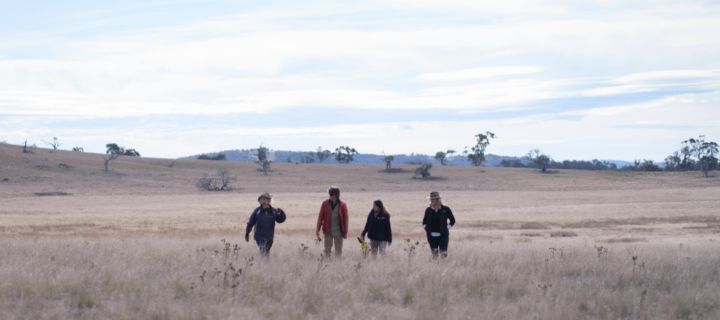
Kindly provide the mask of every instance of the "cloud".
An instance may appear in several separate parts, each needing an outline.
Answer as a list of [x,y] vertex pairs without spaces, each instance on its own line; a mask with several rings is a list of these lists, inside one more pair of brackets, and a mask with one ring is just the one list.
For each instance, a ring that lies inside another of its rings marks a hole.
[[486,67],[451,71],[422,74],[416,77],[421,80],[440,81],[458,81],[482,79],[489,79],[498,77],[529,74],[541,72],[542,68],[531,66],[502,66],[498,67]]

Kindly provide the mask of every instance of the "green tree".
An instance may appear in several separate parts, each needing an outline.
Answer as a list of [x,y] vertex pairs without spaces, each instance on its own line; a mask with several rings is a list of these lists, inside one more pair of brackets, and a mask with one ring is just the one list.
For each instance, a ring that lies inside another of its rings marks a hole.
[[354,156],[358,154],[357,150],[354,148],[347,146],[341,146],[335,149],[335,158],[338,163],[343,163],[347,164],[353,161],[354,160]]
[[469,149],[466,146],[464,152],[467,156],[468,161],[469,161],[475,166],[479,166],[486,160],[485,155],[486,149],[490,144],[490,140],[496,137],[493,132],[488,131],[486,132],[475,135],[476,139],[476,144]]
[[323,149],[319,146],[317,149],[316,154],[317,160],[322,163],[323,162],[329,158],[332,154],[331,150]]
[[551,164],[551,160],[549,156],[544,154],[538,149],[534,149],[529,152],[527,156],[534,164],[537,168],[541,170],[541,172],[546,173],[547,171],[547,167]]
[[446,151],[439,151],[436,153],[434,158],[440,162],[442,166],[448,165],[447,164],[447,157],[451,156],[450,155],[455,153],[455,150],[452,150],[450,149]]
[[705,177],[709,177],[709,172],[718,167],[718,160],[717,156],[719,152],[718,145],[716,142],[710,141],[706,141],[704,135],[701,135],[697,138],[691,138],[685,141],[684,144],[688,144],[691,148],[690,149],[695,156],[702,172]]

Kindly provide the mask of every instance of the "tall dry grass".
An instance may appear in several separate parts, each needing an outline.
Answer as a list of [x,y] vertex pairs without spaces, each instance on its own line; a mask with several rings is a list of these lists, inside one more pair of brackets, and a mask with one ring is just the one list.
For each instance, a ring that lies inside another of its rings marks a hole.
[[656,245],[649,243],[586,244],[576,239],[545,239],[522,243],[511,241],[451,241],[450,259],[433,263],[425,243],[397,241],[389,249],[387,256],[375,260],[361,256],[355,243],[348,242],[344,260],[331,261],[320,258],[321,246],[296,238],[283,236],[277,239],[269,261],[259,259],[255,246],[235,239],[225,243],[217,239],[142,238],[132,239],[70,239],[4,240],[0,250],[0,307],[3,319],[260,319],[670,319],[720,319],[720,258],[714,245]]

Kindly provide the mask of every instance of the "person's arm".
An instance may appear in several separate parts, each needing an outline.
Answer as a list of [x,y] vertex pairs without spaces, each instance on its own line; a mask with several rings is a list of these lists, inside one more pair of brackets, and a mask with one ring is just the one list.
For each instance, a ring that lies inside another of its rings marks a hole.
[[390,219],[389,216],[387,220],[388,230],[388,244],[391,244],[392,242],[392,232]]
[[319,241],[320,238],[320,231],[322,227],[324,222],[323,216],[324,202],[321,206],[318,216],[316,230],[316,236]]
[[275,221],[278,223],[284,223],[287,217],[283,209],[279,208],[278,208],[275,215]]
[[365,226],[361,234],[361,237],[365,238],[366,234],[368,233],[371,222],[371,218],[373,213],[372,211],[372,209],[368,215]]
[[422,222],[424,230],[427,232],[429,227],[428,224],[430,223],[429,218],[428,209],[426,209],[423,220],[423,222]]
[[456,222],[455,218],[452,211],[449,207],[446,207],[448,213],[448,217],[450,221],[450,226],[454,226],[454,225]]
[[345,239],[347,238],[347,234],[349,230],[348,228],[349,224],[349,217],[347,205],[343,202],[341,202],[341,213],[343,216],[342,223],[343,221],[344,231],[343,238]]
[[256,223],[256,214],[258,210],[256,208],[251,214],[248,221],[246,228],[246,232],[245,237],[246,242],[250,241],[249,240],[249,235]]

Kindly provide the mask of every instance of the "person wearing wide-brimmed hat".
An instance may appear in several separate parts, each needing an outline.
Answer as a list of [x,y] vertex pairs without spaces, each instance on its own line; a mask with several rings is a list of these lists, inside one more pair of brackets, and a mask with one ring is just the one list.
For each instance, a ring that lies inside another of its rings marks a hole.
[[254,237],[261,255],[267,257],[273,244],[275,225],[276,223],[283,223],[286,219],[286,213],[281,209],[271,207],[272,197],[269,193],[265,192],[258,197],[258,201],[261,205],[252,212],[248,221],[246,229],[245,240],[249,243],[249,236],[251,231],[255,228]]
[[324,253],[325,257],[329,257],[334,244],[335,250],[335,256],[338,257],[342,256],[343,240],[347,238],[348,230],[348,209],[346,203],[340,200],[340,191],[339,187],[333,186],[328,189],[328,199],[322,203],[318,216],[316,227],[316,236],[319,241],[321,229],[324,235]]
[[428,243],[429,244],[433,255],[433,259],[436,259],[440,254],[443,258],[447,258],[447,253],[449,241],[449,229],[456,223],[455,218],[451,209],[443,204],[439,192],[434,191],[430,193],[429,198],[431,202],[429,207],[425,210],[425,214],[423,220],[423,227],[426,232]]

